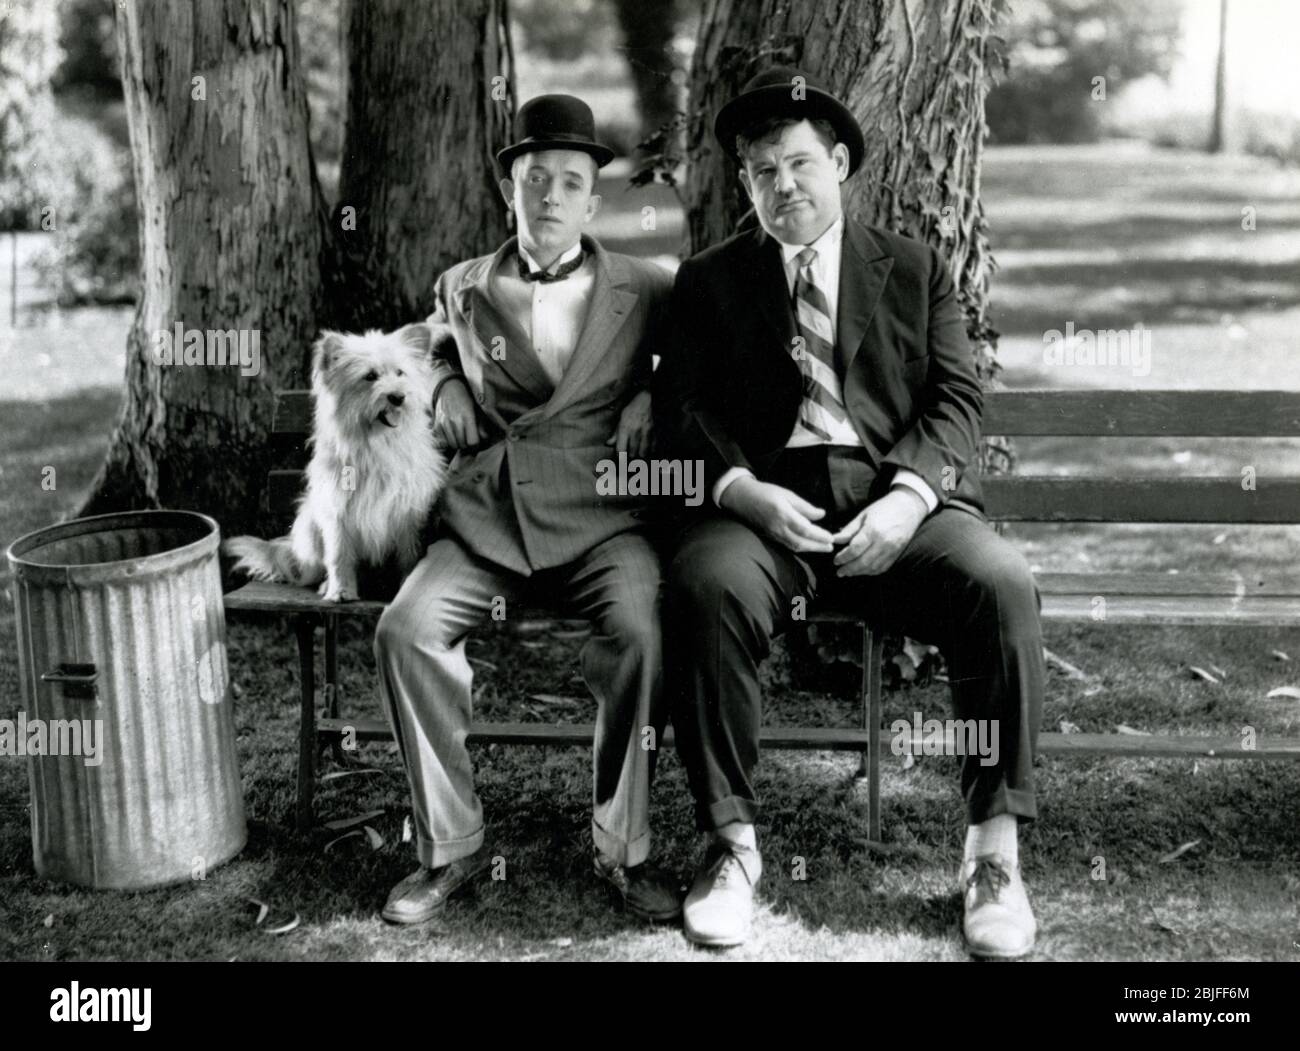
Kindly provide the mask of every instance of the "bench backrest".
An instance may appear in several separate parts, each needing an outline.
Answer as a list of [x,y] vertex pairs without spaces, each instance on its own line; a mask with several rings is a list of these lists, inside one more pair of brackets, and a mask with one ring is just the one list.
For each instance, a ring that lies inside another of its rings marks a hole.
[[[1113,476],[988,476],[983,481],[988,516],[999,521],[1267,524],[1300,524],[1300,475],[1253,475],[1249,481],[1240,473],[1226,476],[1126,477]],[[1027,390],[986,392],[982,426],[986,435],[1111,438],[1194,437],[1300,437],[1300,391],[1096,391]],[[299,450],[311,429],[311,393],[308,389],[279,391],[273,427],[274,438]],[[272,471],[268,483],[271,510],[290,512],[301,487],[301,471],[293,469]]]

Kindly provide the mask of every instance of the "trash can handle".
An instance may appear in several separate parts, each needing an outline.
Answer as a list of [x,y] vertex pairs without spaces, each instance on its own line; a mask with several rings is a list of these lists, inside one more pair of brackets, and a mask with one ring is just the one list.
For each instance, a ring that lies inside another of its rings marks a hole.
[[41,674],[40,681],[63,684],[63,694],[66,698],[77,699],[93,699],[96,695],[95,684],[98,677],[98,672],[94,663],[62,662],[54,668]]

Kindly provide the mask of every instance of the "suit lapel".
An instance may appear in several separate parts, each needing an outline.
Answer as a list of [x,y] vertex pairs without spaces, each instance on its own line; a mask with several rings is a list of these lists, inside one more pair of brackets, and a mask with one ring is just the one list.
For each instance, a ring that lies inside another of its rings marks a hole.
[[779,243],[759,228],[754,235],[753,262],[754,300],[762,317],[766,329],[776,337],[774,342],[783,357],[793,363],[791,352],[794,338],[798,331]]
[[512,237],[474,275],[469,275],[458,291],[462,310],[468,319],[470,327],[480,345],[479,349],[484,361],[485,375],[491,375],[493,365],[497,366],[539,402],[544,402],[552,396],[554,389],[535,352],[527,335],[509,315],[497,306],[490,293],[490,278],[500,263],[515,250],[516,240]]
[[559,384],[544,410],[544,416],[550,417],[573,401],[579,394],[632,311],[639,297],[629,286],[629,276],[623,262],[609,255],[595,240],[583,237],[584,248],[594,256],[596,271],[594,284],[585,322],[572,356]]
[[861,225],[846,217],[841,259],[836,344],[836,355],[846,381],[850,367],[860,348],[893,264],[893,258],[880,248]]

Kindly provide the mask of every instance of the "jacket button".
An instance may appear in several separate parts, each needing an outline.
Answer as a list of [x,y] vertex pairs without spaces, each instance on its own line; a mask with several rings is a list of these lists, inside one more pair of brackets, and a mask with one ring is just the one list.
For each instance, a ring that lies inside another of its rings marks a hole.
[[485,402],[485,394],[479,393],[476,398],[477,402],[481,405]]
[[475,483],[480,483],[484,480],[486,476],[484,472],[477,472],[472,476]]

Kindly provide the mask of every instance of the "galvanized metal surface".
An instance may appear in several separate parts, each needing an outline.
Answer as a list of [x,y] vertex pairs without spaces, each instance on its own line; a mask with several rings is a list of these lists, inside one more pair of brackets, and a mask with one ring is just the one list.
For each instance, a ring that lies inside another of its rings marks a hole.
[[[35,869],[41,876],[97,888],[142,888],[190,879],[236,854],[247,841],[226,656],[225,625],[217,552],[220,538],[215,520],[192,512],[150,511],[89,517],[43,529],[12,542],[7,553],[12,572],[25,719],[100,721],[100,765],[87,765],[85,755],[28,756]],[[87,688],[85,669],[60,666],[93,664],[94,684]]]

